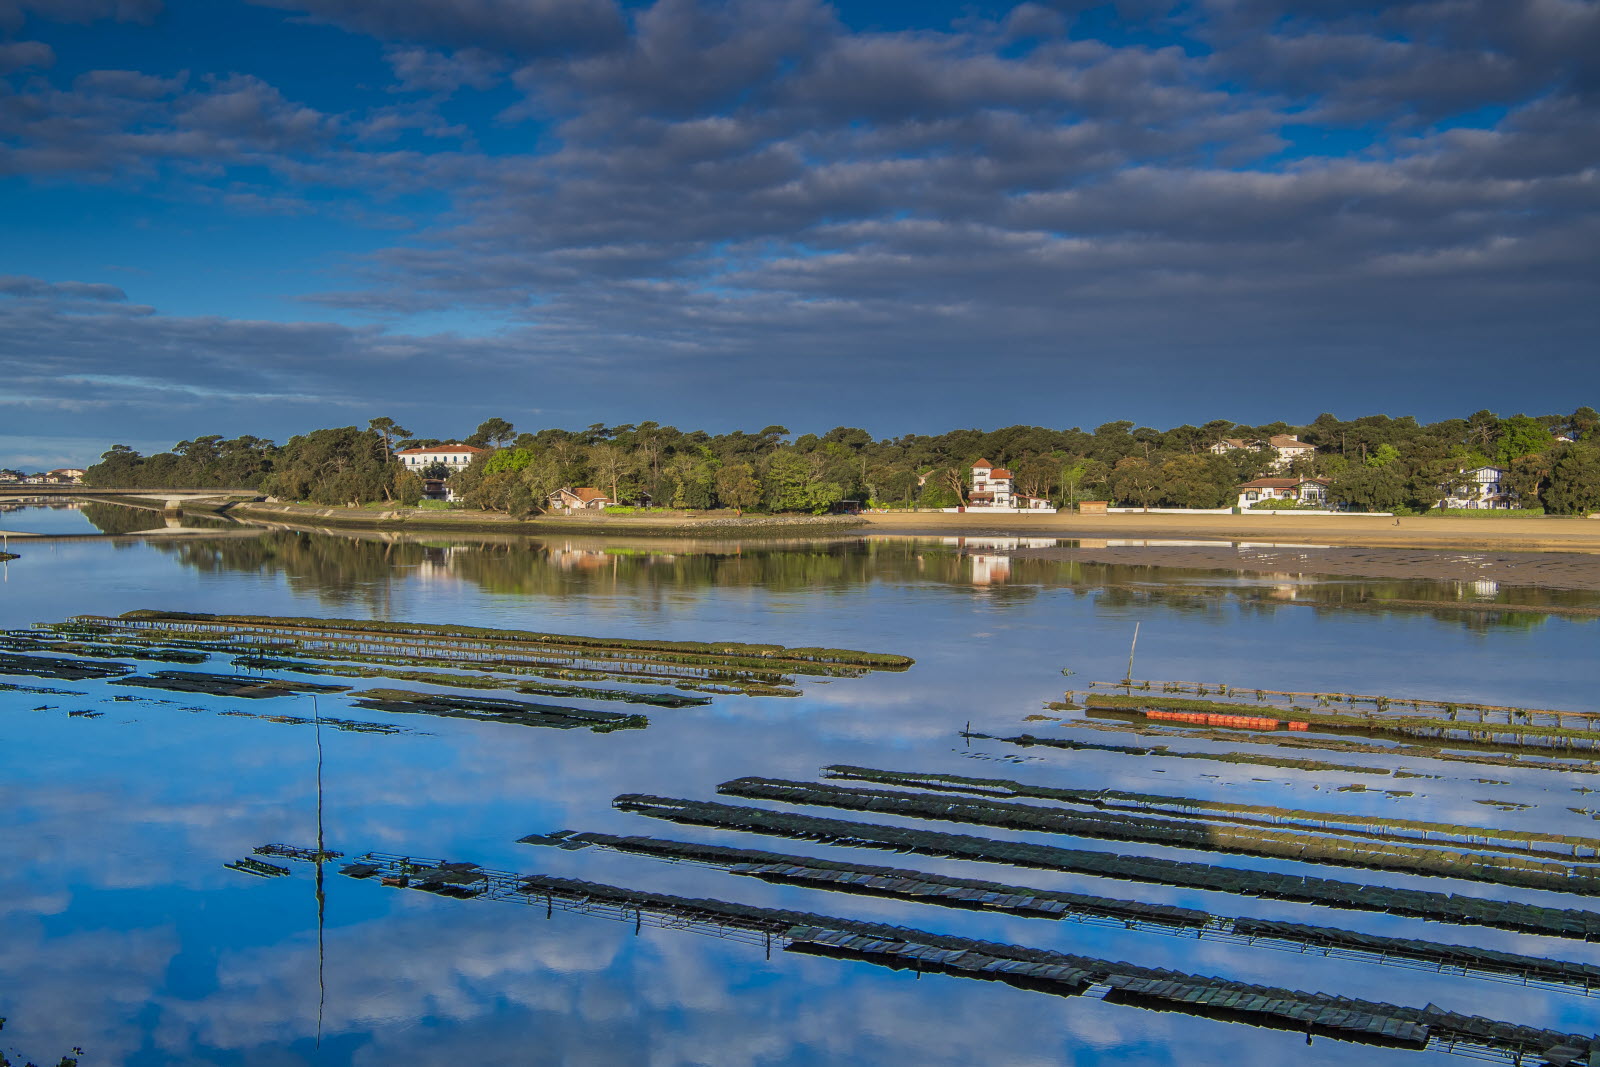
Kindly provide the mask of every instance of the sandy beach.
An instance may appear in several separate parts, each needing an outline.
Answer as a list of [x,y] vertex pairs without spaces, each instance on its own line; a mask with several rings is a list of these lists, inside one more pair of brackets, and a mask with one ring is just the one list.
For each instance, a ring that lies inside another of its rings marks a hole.
[[1500,589],[1533,588],[1600,592],[1600,554],[1569,552],[1525,552],[1442,548],[1310,547],[1250,545],[1180,546],[1158,544],[1096,547],[1020,548],[1004,552],[1015,558],[1069,560],[1111,565],[1157,566],[1269,575],[1311,575],[1404,581],[1443,581],[1470,585],[1489,597]]
[[[1584,519],[1528,519],[1404,518],[1397,527],[1392,519],[1358,516],[1307,516],[1288,519],[1210,515],[1010,516],[991,518],[969,514],[874,515],[868,516],[871,531],[889,534],[971,537],[989,542],[968,547],[1024,559],[1046,559],[1116,565],[1155,566],[1261,574],[1289,574],[1470,583],[1481,590],[1516,587],[1600,592],[1600,521]],[[1027,544],[1031,538],[1074,539],[1077,545]]]
[[1532,551],[1556,550],[1600,553],[1600,520],[1581,518],[1508,518],[1406,517],[1399,520],[1382,516],[1275,513],[1244,515],[1174,514],[1137,513],[1104,515],[1053,514],[988,516],[972,513],[872,513],[862,516],[874,532],[906,534],[1028,536],[1094,539],[1210,540],[1415,548],[1463,548]]

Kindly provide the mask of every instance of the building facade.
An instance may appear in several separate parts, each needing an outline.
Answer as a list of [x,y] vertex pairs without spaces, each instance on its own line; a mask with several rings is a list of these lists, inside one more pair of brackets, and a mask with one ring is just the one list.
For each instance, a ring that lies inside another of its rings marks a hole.
[[1315,454],[1315,446],[1301,441],[1296,434],[1278,434],[1265,439],[1248,440],[1236,438],[1225,438],[1208,447],[1212,454],[1225,454],[1232,451],[1267,449],[1272,451],[1271,469],[1278,471],[1287,470],[1294,460]]
[[467,467],[475,456],[489,450],[464,444],[448,444],[436,446],[397,450],[394,454],[396,459],[409,469],[420,472],[436,464],[442,464],[453,471]]
[[1047,499],[1019,493],[1015,490],[1013,473],[1007,469],[996,467],[985,459],[980,459],[972,465],[970,487],[968,493],[968,507],[1052,511],[1053,507]]
[[549,505],[552,509],[567,510],[602,510],[613,503],[602,491],[591,487],[564,487],[552,493],[549,499]]
[[1463,483],[1451,487],[1444,500],[1444,507],[1476,510],[1481,509],[1510,508],[1515,506],[1515,495],[1506,488],[1504,480],[1509,472],[1504,468],[1493,466],[1481,466],[1461,471]]
[[1238,506],[1244,510],[1269,501],[1292,501],[1298,505],[1310,507],[1327,507],[1329,480],[1324,478],[1265,477],[1252,480],[1238,486]]

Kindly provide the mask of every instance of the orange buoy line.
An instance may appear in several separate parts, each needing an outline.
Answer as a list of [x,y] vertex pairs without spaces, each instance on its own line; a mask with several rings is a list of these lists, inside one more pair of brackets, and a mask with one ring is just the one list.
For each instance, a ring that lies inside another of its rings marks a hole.
[[1195,712],[1168,711],[1153,709],[1143,709],[1143,714],[1147,719],[1182,722],[1199,725],[1229,727],[1262,730],[1276,730],[1282,727],[1292,730],[1304,731],[1309,729],[1309,723],[1301,721],[1283,720],[1271,717]]

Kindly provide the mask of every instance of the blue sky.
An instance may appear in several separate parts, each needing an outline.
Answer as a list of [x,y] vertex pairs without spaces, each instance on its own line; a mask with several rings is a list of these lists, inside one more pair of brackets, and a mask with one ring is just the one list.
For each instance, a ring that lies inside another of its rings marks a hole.
[[202,432],[288,434],[387,414],[426,436],[460,435],[493,414],[525,427],[654,421],[712,430],[861,425],[881,436],[975,425],[1307,421],[1322,411],[1446,417],[1479,410],[1554,412],[1597,401],[1600,292],[1600,0],[1062,0],[1053,4],[658,0],[0,0],[0,466],[87,462],[114,442],[153,451]]

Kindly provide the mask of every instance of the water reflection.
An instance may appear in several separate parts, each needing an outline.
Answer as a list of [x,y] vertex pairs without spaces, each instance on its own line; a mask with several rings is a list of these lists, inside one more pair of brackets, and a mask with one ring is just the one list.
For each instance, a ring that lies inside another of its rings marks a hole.
[[100,534],[119,536],[165,530],[227,529],[239,527],[237,523],[223,517],[196,512],[168,513],[153,505],[124,504],[102,500],[53,499],[37,500],[23,498],[12,500],[0,500],[0,529],[46,536],[78,536]]
[[[785,953],[528,909],[491,908],[332,876],[321,915],[310,877],[253,878],[226,867],[265,841],[316,842],[319,810],[315,719],[399,723],[411,732],[324,729],[326,846],[474,859],[497,868],[857,918],[1257,983],[1351,994],[1593,1033],[1600,1001],[1445,975],[1009,914],[985,914],[765,882],[647,857],[516,845],[527,834],[571,827],[618,835],[659,833],[660,825],[612,805],[623,791],[712,800],[718,783],[747,774],[811,780],[829,763],[992,776],[1013,746],[961,737],[963,729],[1004,736],[1054,727],[1024,720],[1061,694],[1065,663],[1096,679],[1123,669],[1133,620],[1142,620],[1141,673],[1308,689],[1361,689],[1554,707],[1584,707],[1592,694],[1592,629],[1571,618],[1538,616],[1536,632],[1486,626],[1475,635],[1446,604],[1481,602],[1476,588],[1342,580],[1016,558],[1001,546],[851,538],[823,544],[354,537],[276,530],[252,539],[149,543],[69,542],[13,563],[0,626],[142,607],[290,615],[337,614],[591,634],[760,640],[879,649],[917,657],[911,671],[839,681],[806,678],[800,698],[727,697],[703,707],[651,710],[651,728],[606,734],[388,715],[344,696],[286,697],[266,708],[221,696],[118,689],[99,679],[57,683],[63,694],[0,693],[0,1006],[8,1047],[87,1050],[86,1064],[835,1063],[1210,1064],[1448,1062],[1430,1054],[1395,1053],[1178,1015]],[[1050,786],[1085,786],[1593,835],[1583,776],[1409,759],[1395,791],[1339,792],[1347,782],[1395,770],[1380,753],[1337,757],[1373,774],[1034,747],[1002,776]],[[934,857],[901,856],[895,866],[1182,907],[1600,963],[1600,945],[1488,929],[1454,930],[1398,914],[1319,911],[1312,905]],[[881,866],[885,853],[703,830],[694,838]],[[1437,889],[1579,909],[1594,900],[1438,878]],[[1378,612],[1362,605],[1360,592],[1386,590],[1441,607]],[[1005,580],[974,585],[976,554],[1010,559]],[[319,1048],[318,918],[325,918],[326,1002]],[[995,829],[991,835],[1092,849],[1096,844]],[[1169,846],[1136,844],[1119,853],[1194,859]],[[1240,867],[1311,873],[1289,861],[1239,861]],[[1374,873],[1371,884],[1401,885],[1407,876]],[[1501,587],[1495,596],[1559,596]],[[272,720],[224,713],[281,710]]]
[[1016,557],[1012,550],[1056,545],[1056,538],[845,538],[822,542],[554,539],[436,540],[397,535],[353,535],[271,529],[253,540],[168,542],[158,546],[198,572],[282,575],[292,586],[331,606],[362,604],[381,612],[396,581],[460,583],[497,595],[558,598],[627,597],[640,604],[663,604],[673,594],[745,587],[769,591],[842,593],[874,585],[931,584],[1009,601],[1033,598],[1041,589],[1066,587],[1094,594],[1106,607],[1122,611],[1151,603],[1196,619],[1223,619],[1236,610],[1269,615],[1286,606],[1309,607],[1319,612],[1419,613],[1478,632],[1533,629],[1545,625],[1552,610],[1588,622],[1600,616],[1600,593],[1505,585],[1492,581],[1442,581],[1334,578],[1290,571],[1246,574],[1228,570]]

